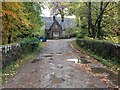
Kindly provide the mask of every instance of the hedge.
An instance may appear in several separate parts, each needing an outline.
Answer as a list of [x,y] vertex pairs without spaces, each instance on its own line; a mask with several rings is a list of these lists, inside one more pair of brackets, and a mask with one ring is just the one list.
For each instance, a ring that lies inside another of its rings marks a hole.
[[25,39],[20,42],[22,53],[26,54],[30,53],[34,51],[38,48],[39,44],[39,40],[36,38],[32,38],[30,39]]
[[120,63],[120,44],[114,44],[109,42],[97,40],[90,40],[80,39],[78,37],[76,41],[77,43],[80,47],[89,50],[87,51],[91,51],[100,56],[107,59],[108,58],[109,59],[113,58],[119,61]]
[[21,57],[21,56],[26,54],[26,55],[31,53],[35,51],[37,48],[38,50],[39,44],[39,40],[36,38],[31,38],[29,39],[25,39],[20,42],[16,44],[12,44],[1,46],[0,47],[1,51],[0,49],[0,53],[2,53],[2,60],[0,60],[0,64],[2,61],[2,66],[0,66],[0,67],[4,67],[13,61],[14,61]]

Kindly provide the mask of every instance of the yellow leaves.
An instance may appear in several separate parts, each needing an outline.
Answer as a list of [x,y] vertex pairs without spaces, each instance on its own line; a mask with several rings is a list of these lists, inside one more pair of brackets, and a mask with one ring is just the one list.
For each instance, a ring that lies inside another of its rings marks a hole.
[[15,67],[19,67],[21,65],[17,64],[16,63]]
[[14,10],[12,11],[19,9],[21,9],[23,7],[21,2],[3,2],[2,5],[3,10],[4,10],[8,9],[6,10],[10,9],[8,10]]
[[6,73],[3,75],[7,76],[10,75]]
[[2,10],[3,8],[2,14],[5,15],[9,15],[13,17],[17,20],[19,19],[20,16],[21,18],[22,12],[23,14],[22,7],[23,7],[21,2],[5,2],[3,3],[2,4]]
[[31,23],[31,22],[26,19],[22,18],[22,22],[21,20],[22,24],[24,24],[27,28],[31,28],[35,26],[32,24]]
[[3,30],[4,28],[4,27],[10,30],[11,29],[16,29],[17,28],[16,25],[17,23],[17,27],[20,23],[22,24],[23,23],[27,28],[29,26],[30,22],[24,18],[24,14],[22,10],[24,9],[22,9],[23,7],[22,2],[4,2],[2,6],[3,10],[2,12],[3,18]]
[[11,11],[5,11],[2,13],[4,17],[4,15],[10,15],[16,19],[18,20],[16,13],[15,13]]

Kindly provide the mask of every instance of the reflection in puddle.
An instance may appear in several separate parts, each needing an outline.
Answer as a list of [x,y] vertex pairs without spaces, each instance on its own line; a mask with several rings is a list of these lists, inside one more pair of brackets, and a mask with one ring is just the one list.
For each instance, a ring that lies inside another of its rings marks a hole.
[[76,63],[80,63],[82,61],[79,59],[68,59],[66,60],[72,62]]
[[86,64],[91,63],[91,61],[86,59],[67,59],[67,61],[70,61],[76,63]]

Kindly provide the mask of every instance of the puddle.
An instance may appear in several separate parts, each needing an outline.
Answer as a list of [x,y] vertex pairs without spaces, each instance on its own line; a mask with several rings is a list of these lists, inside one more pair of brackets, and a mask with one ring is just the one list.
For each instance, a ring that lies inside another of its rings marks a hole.
[[80,63],[82,61],[78,59],[68,59],[66,60],[72,62],[76,63]]
[[56,55],[62,55],[62,52],[57,52]]
[[86,58],[81,58],[81,63],[83,64],[87,64],[92,62],[88,59]]
[[43,51],[48,51],[46,49]]
[[49,59],[50,60],[54,60],[51,56]]
[[50,60],[49,59],[48,63],[52,63],[54,61]]
[[80,56],[80,58],[87,58],[84,56]]
[[51,74],[51,79],[49,79],[53,82],[51,83],[61,83],[65,81],[66,80],[61,77],[56,77],[56,75],[55,74]]
[[44,59],[42,58],[36,58],[32,60],[31,63],[36,63]]
[[72,62],[76,63],[87,64],[92,62],[88,59],[86,58],[82,58],[80,59],[68,59],[66,60]]
[[58,63],[57,68],[63,68],[63,65],[59,64]]
[[48,63],[52,63],[54,59],[51,57],[48,59]]
[[53,54],[43,54],[42,57],[53,57]]
[[101,67],[92,67],[91,70],[93,73],[97,73],[102,74],[108,78],[113,84],[118,85],[118,74],[116,74],[109,70]]
[[74,77],[74,75],[73,74],[69,74],[70,77]]

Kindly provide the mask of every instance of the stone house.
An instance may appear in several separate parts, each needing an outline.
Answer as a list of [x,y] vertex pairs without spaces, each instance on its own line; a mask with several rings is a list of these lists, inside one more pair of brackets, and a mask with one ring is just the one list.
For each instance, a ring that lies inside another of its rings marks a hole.
[[43,17],[42,19],[44,23],[45,35],[46,38],[49,39],[56,39],[54,38],[60,39],[65,37],[65,30],[67,30],[69,28],[74,28],[76,25],[74,21],[72,20],[74,19],[69,18],[65,18],[63,22],[60,17],[56,17],[54,16],[52,17]]
[[48,38],[53,39],[58,38],[59,39],[63,37],[64,37],[64,29],[65,31],[64,26],[64,22],[59,23],[56,19],[54,15],[53,17],[53,21],[47,22],[46,21],[45,28],[45,37]]

